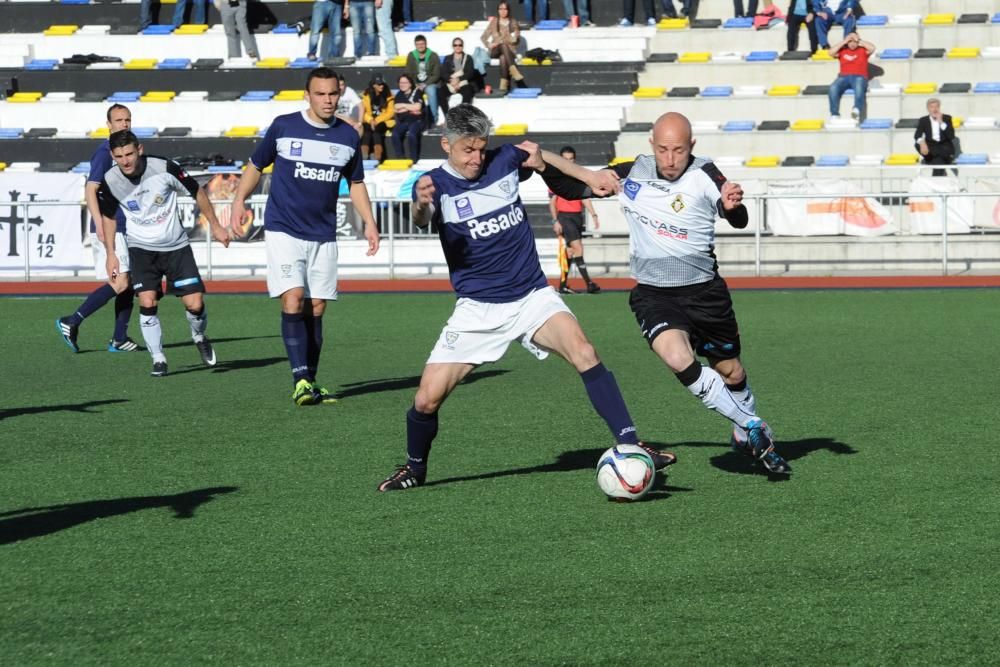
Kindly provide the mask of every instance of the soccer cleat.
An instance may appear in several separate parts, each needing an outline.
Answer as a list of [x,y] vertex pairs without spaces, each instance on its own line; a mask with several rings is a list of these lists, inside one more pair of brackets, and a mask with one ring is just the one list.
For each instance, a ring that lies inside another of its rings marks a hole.
[[195,344],[201,356],[203,363],[208,366],[215,366],[217,362],[213,346],[207,337],[203,337],[201,341],[195,341]]
[[577,294],[578,292],[567,286],[560,286],[558,291],[562,294]]
[[121,341],[109,340],[107,351],[110,352],[129,352],[138,350],[139,346],[132,339],[127,337],[125,340]]
[[637,445],[648,453],[652,459],[656,470],[661,470],[677,462],[677,457],[673,453],[656,449],[640,441]]
[[599,285],[594,282],[590,282],[587,286],[587,293],[592,294],[600,293],[601,289]]
[[74,353],[79,352],[79,348],[77,343],[78,335],[78,326],[72,325],[65,321],[65,318],[57,318],[55,322],[56,329],[60,334],[66,344]]
[[657,23],[655,18],[649,17],[648,19],[647,17],[646,25],[649,26],[656,26]]
[[731,444],[734,449],[752,458],[763,465],[768,472],[778,474],[787,474],[791,472],[791,466],[774,450],[773,434],[769,426],[763,420],[755,419],[748,424],[747,433],[747,438],[743,439],[735,428],[731,437]]
[[154,377],[162,377],[168,375],[168,367],[166,361],[154,361],[152,369],[150,375]]
[[295,385],[292,398],[295,403],[300,406],[311,405],[315,405],[318,401],[316,390],[312,383],[305,379],[299,379]]
[[633,26],[633,22],[627,18],[623,18],[618,22],[618,26],[623,27],[629,27]]
[[316,403],[323,404],[333,404],[338,402],[338,399],[324,387],[317,385],[313,385],[313,390],[316,401]]
[[396,471],[387,478],[376,488],[380,492],[395,490],[403,490],[423,485],[426,478],[426,469],[419,472],[408,464],[397,467]]
[[852,108],[851,113],[851,117],[856,120],[859,119],[860,113],[859,109],[855,107],[856,108]]

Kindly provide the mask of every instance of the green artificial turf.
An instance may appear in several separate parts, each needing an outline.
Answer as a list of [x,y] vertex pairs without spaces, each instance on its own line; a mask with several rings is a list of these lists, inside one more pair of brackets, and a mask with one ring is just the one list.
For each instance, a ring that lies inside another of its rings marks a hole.
[[206,302],[220,366],[201,368],[177,300],[161,305],[171,376],[151,379],[149,355],[102,352],[112,326],[110,307],[83,324],[80,354],[72,355],[55,332],[53,319],[73,309],[80,299],[2,299],[0,307],[0,663],[7,665],[284,664],[624,665],[643,664],[987,664],[998,656],[999,467],[996,415],[1000,291],[994,290],[735,292],[746,363],[761,415],[770,422],[794,473],[789,481],[760,474],[728,447],[728,424],[691,396],[647,349],[621,292],[567,298],[603,359],[617,377],[643,439],[668,445],[681,459],[645,501],[626,505],[607,501],[594,484],[593,465],[611,440],[572,367],[555,358],[540,363],[515,344],[502,361],[474,372],[444,406],[426,488],[377,494],[376,484],[405,459],[405,419],[425,359],[453,304],[450,295],[346,295],[328,311],[321,381],[342,397],[336,406],[294,407],[276,305],[263,297],[209,295]]

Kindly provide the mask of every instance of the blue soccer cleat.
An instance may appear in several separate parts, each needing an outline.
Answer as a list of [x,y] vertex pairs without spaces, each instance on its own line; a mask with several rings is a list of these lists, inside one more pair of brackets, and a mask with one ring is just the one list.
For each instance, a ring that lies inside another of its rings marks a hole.
[[123,341],[109,340],[107,351],[112,353],[136,351],[140,349],[136,342],[127,336]]
[[65,318],[56,318],[55,323],[56,329],[60,334],[66,345],[75,353],[79,352],[79,348],[77,343],[79,326],[69,324]]
[[767,423],[760,419],[754,419],[747,426],[747,438],[742,438],[740,434],[735,428],[731,437],[731,446],[736,450],[750,457],[761,464],[769,473],[780,474],[788,474],[792,471],[790,465],[774,449],[773,433]]

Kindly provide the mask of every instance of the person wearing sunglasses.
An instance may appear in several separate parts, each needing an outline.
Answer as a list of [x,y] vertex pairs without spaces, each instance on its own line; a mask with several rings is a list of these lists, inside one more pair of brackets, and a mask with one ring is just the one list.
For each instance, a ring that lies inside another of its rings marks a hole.
[[465,53],[463,39],[457,38],[452,42],[453,53],[442,62],[441,91],[439,97],[442,112],[446,114],[451,106],[460,103],[471,103],[477,90],[474,81],[475,73],[472,57]]

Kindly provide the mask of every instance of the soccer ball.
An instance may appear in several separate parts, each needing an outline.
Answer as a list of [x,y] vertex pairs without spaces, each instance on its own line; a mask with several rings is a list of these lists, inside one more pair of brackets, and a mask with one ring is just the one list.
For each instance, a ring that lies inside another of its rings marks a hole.
[[637,445],[625,444],[618,444],[607,450],[600,457],[596,471],[598,485],[605,494],[614,499],[635,500],[645,495],[652,486],[655,476],[654,462],[647,452]]

